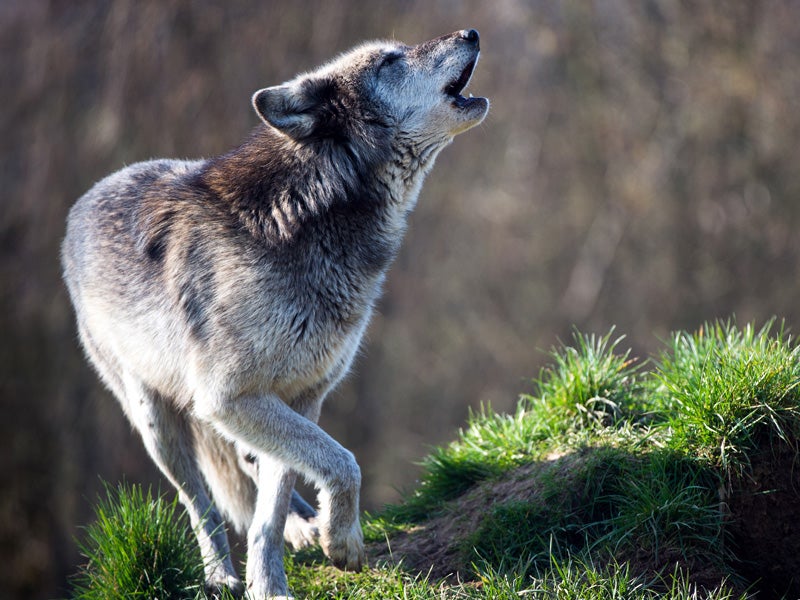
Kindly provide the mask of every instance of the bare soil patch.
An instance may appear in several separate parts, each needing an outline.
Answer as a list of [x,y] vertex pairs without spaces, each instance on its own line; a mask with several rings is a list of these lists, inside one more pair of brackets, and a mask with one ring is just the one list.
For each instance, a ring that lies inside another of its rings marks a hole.
[[478,484],[462,496],[450,503],[443,514],[394,537],[387,543],[373,544],[369,549],[372,560],[401,564],[406,569],[427,574],[433,579],[458,578],[462,580],[469,579],[471,574],[463,543],[478,527],[484,516],[495,504],[513,501],[529,500],[536,497],[541,487],[537,475],[543,468],[543,463],[534,463],[512,471],[500,480]]

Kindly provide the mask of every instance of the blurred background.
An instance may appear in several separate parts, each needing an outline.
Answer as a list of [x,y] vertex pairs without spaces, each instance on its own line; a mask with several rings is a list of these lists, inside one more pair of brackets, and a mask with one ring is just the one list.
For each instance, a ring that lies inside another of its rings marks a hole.
[[388,37],[414,43],[469,26],[481,31],[483,55],[468,91],[491,98],[492,109],[484,124],[462,136],[441,155],[424,189],[354,372],[326,404],[322,424],[358,457],[364,472],[363,506],[373,511],[414,485],[418,461],[432,445],[449,441],[472,408],[489,402],[496,411],[511,410],[559,340],[569,341],[572,327],[604,334],[614,324],[640,358],[659,350],[669,331],[732,315],[761,323],[774,314],[800,325],[797,277],[800,212],[800,3],[787,1],[541,0],[356,2],[120,0],[113,2],[2,0],[0,8],[0,397],[0,598],[49,598],[68,594],[67,579],[80,561],[74,538],[88,521],[102,480],[160,484],[160,478],[118,407],[83,359],[59,269],[58,252],[68,208],[95,180],[127,164],[148,158],[209,156],[229,150],[259,123],[248,102],[253,90],[285,80],[368,38]]

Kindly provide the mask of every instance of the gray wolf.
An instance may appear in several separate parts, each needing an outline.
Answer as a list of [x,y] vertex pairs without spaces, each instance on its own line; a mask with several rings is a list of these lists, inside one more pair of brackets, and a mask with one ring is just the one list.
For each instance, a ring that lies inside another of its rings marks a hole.
[[[75,309],[80,340],[90,360],[139,433],[149,454],[175,487],[194,524],[205,563],[207,589],[216,594],[224,586],[241,595],[245,590],[232,565],[222,517],[247,536],[246,591],[251,598],[284,597],[289,594],[282,563],[284,539],[295,548],[318,542],[337,567],[358,571],[365,562],[359,515],[360,471],[354,456],[316,425],[324,397],[349,370],[426,175],[440,151],[458,134],[480,123],[488,112],[487,99],[461,96],[479,57],[479,36],[476,30],[463,30],[410,47],[396,41],[369,42],[290,82],[256,91],[251,102],[262,122],[239,148],[209,160],[157,160],[131,165],[100,181],[72,206],[62,249],[63,274]],[[318,513],[293,490],[297,473],[318,487]]]

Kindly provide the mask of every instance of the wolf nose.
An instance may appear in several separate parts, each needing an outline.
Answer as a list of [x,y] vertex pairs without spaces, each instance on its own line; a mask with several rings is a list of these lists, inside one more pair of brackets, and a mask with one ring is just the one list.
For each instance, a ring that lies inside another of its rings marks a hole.
[[461,38],[472,44],[479,45],[479,34],[477,30],[473,29],[467,30],[461,30]]

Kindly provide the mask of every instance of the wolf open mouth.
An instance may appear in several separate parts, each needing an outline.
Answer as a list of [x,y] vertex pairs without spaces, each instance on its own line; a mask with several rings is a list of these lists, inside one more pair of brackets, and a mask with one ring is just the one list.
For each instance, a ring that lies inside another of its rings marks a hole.
[[460,94],[468,83],[471,77],[476,64],[476,59],[472,59],[466,66],[461,73],[458,78],[447,85],[444,90],[445,94],[453,98],[453,104],[459,108],[464,108],[470,105],[477,98],[466,98]]

